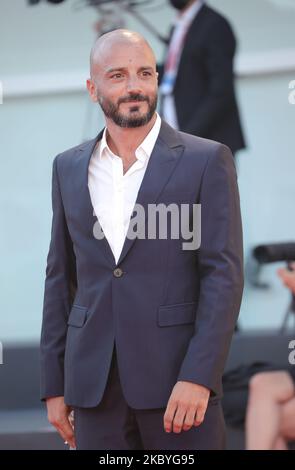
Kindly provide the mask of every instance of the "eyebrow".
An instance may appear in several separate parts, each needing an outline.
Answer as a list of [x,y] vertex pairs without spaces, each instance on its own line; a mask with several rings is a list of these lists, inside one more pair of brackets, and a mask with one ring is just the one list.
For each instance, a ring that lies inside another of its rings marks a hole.
[[[119,67],[117,68],[111,68],[106,71],[106,74],[109,74],[115,72],[120,72],[128,70],[128,67]],[[152,71],[154,69],[150,66],[143,66],[139,68],[139,71],[148,70]]]

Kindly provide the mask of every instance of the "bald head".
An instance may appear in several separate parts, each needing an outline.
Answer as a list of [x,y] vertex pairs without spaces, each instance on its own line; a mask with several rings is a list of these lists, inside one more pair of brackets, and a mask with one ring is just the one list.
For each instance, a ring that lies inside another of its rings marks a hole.
[[98,38],[91,49],[90,58],[90,67],[91,77],[98,73],[107,58],[111,57],[114,52],[126,47],[133,48],[136,50],[140,50],[146,53],[154,67],[156,66],[156,60],[152,49],[149,44],[143,36],[136,32],[125,29],[118,29],[105,34]]
[[90,58],[91,78],[87,80],[87,87],[91,98],[94,102],[98,102],[108,122],[121,127],[137,127],[147,125],[154,116],[157,104],[157,92],[158,88],[155,56],[147,41],[138,33],[123,29],[119,29],[105,34],[98,39],[92,48]]

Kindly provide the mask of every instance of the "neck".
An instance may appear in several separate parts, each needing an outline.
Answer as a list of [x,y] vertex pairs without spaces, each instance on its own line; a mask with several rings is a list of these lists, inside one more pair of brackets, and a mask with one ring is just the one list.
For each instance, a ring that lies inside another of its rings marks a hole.
[[196,3],[200,0],[193,0],[189,1],[187,5],[182,9],[184,10],[181,10],[180,16],[184,14],[191,6],[194,3]]
[[146,125],[134,128],[123,128],[115,124],[110,120],[106,117],[107,135],[107,142],[112,152],[119,156],[123,158],[134,155],[137,148],[142,142],[150,131],[155,123],[157,117],[156,112],[152,118]]

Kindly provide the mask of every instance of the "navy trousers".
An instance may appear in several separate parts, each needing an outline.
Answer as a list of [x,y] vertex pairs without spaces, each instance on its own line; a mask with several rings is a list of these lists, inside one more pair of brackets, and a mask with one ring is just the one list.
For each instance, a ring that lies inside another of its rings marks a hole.
[[96,408],[74,408],[75,432],[77,450],[211,450],[222,450],[225,446],[225,425],[220,400],[210,400],[203,423],[198,427],[193,427],[188,431],[183,431],[178,434],[172,432],[167,434],[164,430],[163,419],[166,408],[142,410],[132,409],[127,403],[122,392],[116,358],[116,351],[114,350],[111,367],[105,392],[102,400]]

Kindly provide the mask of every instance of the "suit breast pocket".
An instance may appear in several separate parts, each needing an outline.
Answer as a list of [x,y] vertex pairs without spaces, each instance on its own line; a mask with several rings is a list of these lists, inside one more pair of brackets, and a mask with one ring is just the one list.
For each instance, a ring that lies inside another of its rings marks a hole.
[[157,204],[161,204],[162,203],[166,205],[166,206],[172,204],[177,204],[178,205],[187,203],[188,204],[192,201],[194,197],[191,193],[180,191],[179,192],[173,191],[174,192],[168,191],[164,191],[159,198],[157,202]]
[[173,326],[180,325],[190,325],[194,324],[196,318],[196,314],[197,302],[185,302],[187,303],[176,304],[170,305],[160,306],[158,310],[158,326],[163,327]]

